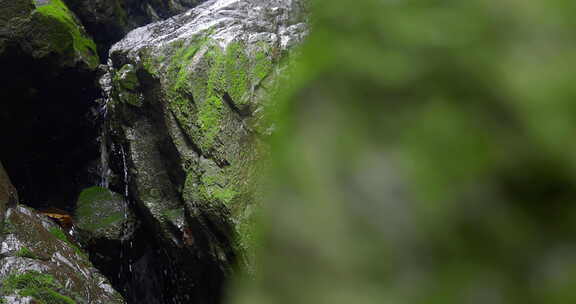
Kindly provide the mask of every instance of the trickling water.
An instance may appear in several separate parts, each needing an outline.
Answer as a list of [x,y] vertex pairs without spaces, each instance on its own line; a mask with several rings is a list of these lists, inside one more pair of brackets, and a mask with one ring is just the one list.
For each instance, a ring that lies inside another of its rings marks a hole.
[[[130,227],[129,214],[130,203],[129,190],[129,177],[127,160],[127,156],[124,147],[120,145],[120,151],[122,159],[123,174],[124,194],[125,203],[124,214],[124,219],[125,219],[123,228],[125,236],[128,236]],[[133,241],[131,237],[128,238],[128,242],[129,243],[125,244],[127,238],[123,237],[121,239],[121,244],[120,257],[121,261],[125,261],[124,265],[128,266],[127,272],[122,266],[119,273],[119,277],[121,280],[123,275],[125,280],[131,276],[133,269],[133,263],[130,252],[132,251],[133,247]]]
[[[109,164],[108,137],[106,125],[108,118],[108,105],[110,98],[110,89],[104,89],[104,95],[106,95],[104,99],[101,98],[102,104],[99,110],[99,114],[102,123],[99,140],[100,140],[100,186],[105,188],[109,188],[109,179],[111,172]],[[100,79],[100,83],[103,88],[110,88],[110,78],[105,76]]]
[[[120,150],[122,158],[123,164],[123,168],[124,174],[123,178],[124,186],[124,196],[128,203],[129,193],[129,188],[128,181],[129,183],[128,176],[128,170],[126,154],[123,146],[121,146]],[[125,216],[127,216],[127,213],[125,213]]]

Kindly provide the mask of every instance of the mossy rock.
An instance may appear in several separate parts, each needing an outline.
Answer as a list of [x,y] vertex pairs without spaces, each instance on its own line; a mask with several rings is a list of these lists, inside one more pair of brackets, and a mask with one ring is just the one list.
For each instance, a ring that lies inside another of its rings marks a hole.
[[64,288],[52,275],[42,273],[35,271],[29,271],[19,274],[12,274],[2,281],[2,292],[5,294],[15,294],[26,297],[32,297],[37,303],[44,304],[76,304],[77,302],[70,297],[61,293]]
[[[110,103],[114,142],[126,147],[132,191],[136,201],[155,221],[149,225],[164,227],[166,222],[182,231],[167,240],[180,238],[187,234],[185,225],[181,225],[177,215],[184,206],[187,222],[203,222],[207,234],[224,235],[220,240],[228,238],[222,248],[239,244],[243,247],[249,247],[254,234],[247,223],[253,218],[253,207],[259,204],[260,193],[257,189],[256,180],[262,171],[260,165],[267,156],[266,140],[274,128],[265,117],[275,106],[275,95],[280,77],[290,62],[287,58],[302,39],[306,30],[294,7],[282,2],[258,2],[259,10],[254,10],[254,1],[230,1],[223,3],[216,1],[199,6],[189,13],[176,16],[168,22],[154,23],[130,33],[110,49],[111,64],[110,75],[116,91]],[[140,107],[135,108],[120,94],[131,90],[126,73],[129,65],[133,67],[140,78],[136,91],[142,93],[145,101]],[[291,28],[277,34],[279,28]],[[241,30],[236,24],[246,24]],[[242,16],[252,16],[246,21]]]
[[112,192],[106,188],[98,187],[92,187],[82,191],[78,199],[75,214],[75,220],[76,226],[81,232],[83,242],[94,238],[117,239],[121,239],[126,232],[125,229],[128,223],[134,220],[133,216],[127,205],[123,196]]
[[98,53],[97,55],[96,45],[92,39],[88,37],[83,28],[75,16],[61,0],[50,0],[37,5],[37,7],[33,14],[33,19],[42,24],[46,25],[45,29],[47,29],[46,36],[53,50],[61,54],[71,53],[82,60],[91,68],[96,68],[99,63]]
[[[96,44],[86,33],[82,25],[62,0],[45,0],[41,1],[19,0],[2,0],[0,4],[0,39],[3,45],[8,45],[15,51],[21,52],[31,56],[36,59],[46,60],[51,64],[62,67],[74,67],[80,65],[90,70],[95,70],[100,61],[96,49]],[[4,48],[0,46],[0,51]]]
[[138,77],[136,73],[135,67],[131,64],[125,64],[116,74],[113,83],[115,86],[115,94],[117,99],[124,103],[139,107],[143,105],[143,98],[142,93],[139,92],[140,86]]
[[119,294],[114,291],[106,279],[97,272],[82,249],[78,246],[70,235],[46,216],[32,209],[19,205],[8,209],[2,234],[3,240],[0,253],[0,278],[1,284],[0,291],[9,303],[15,302],[19,299],[28,297],[33,299],[33,303],[50,304],[70,304],[74,303],[117,304],[124,303]]

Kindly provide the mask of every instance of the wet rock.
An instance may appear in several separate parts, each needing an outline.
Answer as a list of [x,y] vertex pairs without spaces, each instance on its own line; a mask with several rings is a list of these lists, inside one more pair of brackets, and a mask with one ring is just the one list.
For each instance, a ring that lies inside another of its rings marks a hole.
[[111,286],[108,280],[101,275],[92,265],[85,254],[60,227],[47,217],[33,210],[21,205],[16,205],[17,195],[1,164],[0,165],[0,201],[2,229],[0,236],[1,241],[0,254],[0,280],[2,287],[0,294],[0,303],[83,303],[116,304],[125,303],[121,297]]
[[82,191],[76,203],[74,236],[89,253],[90,260],[111,282],[119,290],[124,290],[126,276],[132,276],[130,267],[124,267],[127,261],[135,261],[142,257],[142,253],[136,252],[131,256],[135,234],[139,227],[139,222],[123,196],[101,187],[92,187]]
[[116,174],[122,176],[121,170],[126,170],[127,180],[136,211],[165,254],[156,260],[174,272],[166,280],[166,290],[172,290],[177,297],[168,301],[194,299],[201,303],[217,303],[222,283],[231,272],[240,252],[251,243],[250,221],[259,197],[256,181],[260,165],[267,155],[265,139],[274,129],[274,124],[264,118],[264,113],[275,110],[272,97],[278,89],[277,84],[290,63],[290,50],[306,36],[302,5],[297,1],[209,1],[181,15],[134,30],[112,47],[110,71],[106,78],[113,81],[108,91],[110,118],[108,126],[110,136],[111,164],[116,164]]
[[134,215],[127,205],[123,196],[112,192],[107,189],[99,187],[92,187],[82,191],[77,202],[75,214],[75,225],[83,245],[87,245],[100,239],[121,241],[130,237],[134,230],[134,223],[135,219]]
[[22,52],[36,59],[46,60],[58,66],[73,67],[80,65],[92,70],[99,64],[95,43],[86,34],[83,27],[75,16],[61,0],[34,1],[28,0],[1,0],[0,5],[0,56],[6,56],[6,52]]
[[113,43],[118,41],[129,31],[139,26],[164,19],[185,11],[206,0],[64,0],[70,7],[80,18],[99,46],[102,56]]
[[[65,303],[124,303],[123,299],[111,286],[108,280],[104,277],[93,267],[85,253],[80,249],[62,229],[46,217],[33,210],[23,206],[16,206],[8,209],[5,220],[5,224],[0,254],[0,278],[2,282],[5,299],[10,300],[28,296],[39,301],[47,301],[57,299]],[[47,283],[38,287],[38,281]]]

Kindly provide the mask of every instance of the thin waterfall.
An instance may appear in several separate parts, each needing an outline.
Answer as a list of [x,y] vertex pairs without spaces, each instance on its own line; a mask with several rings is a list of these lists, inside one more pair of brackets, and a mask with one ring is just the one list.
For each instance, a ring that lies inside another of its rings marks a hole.
[[[124,192],[125,206],[124,210],[125,226],[124,228],[126,232],[128,228],[127,226],[130,225],[128,210],[130,206],[129,189],[129,176],[128,171],[127,158],[125,150],[123,146],[121,146],[120,149],[123,165],[123,171]],[[132,271],[132,263],[130,260],[130,255],[128,255],[128,270],[130,274]],[[132,250],[133,241],[131,237],[128,242],[128,251]],[[121,240],[123,242],[126,240],[123,237]]]
[[[116,155],[120,154],[123,173],[122,177],[124,204],[123,208],[124,212],[123,236],[120,239],[120,243],[119,260],[123,266],[120,267],[118,274],[119,281],[129,281],[133,269],[132,265],[133,261],[130,253],[133,247],[133,242],[131,233],[130,212],[129,183],[128,160],[125,148],[121,144],[117,145],[110,141],[110,136],[107,125],[109,118],[111,102],[112,88],[112,78],[113,72],[110,67],[108,71],[100,80],[100,83],[104,96],[101,100],[101,106],[99,110],[99,115],[101,119],[101,123],[100,138],[99,142],[100,146],[100,177],[99,186],[110,189],[111,177],[113,174],[110,164],[111,157],[114,159],[112,155]],[[110,61],[108,67],[112,66]]]
[[106,125],[107,120],[108,116],[108,99],[105,99],[102,106],[101,105],[100,114],[102,121],[102,126],[100,132],[100,139],[99,137],[100,145],[100,181],[99,186],[105,188],[109,188],[109,179],[111,172],[109,165],[108,137]]
[[[111,174],[111,170],[109,164],[109,147],[108,140],[107,125],[109,110],[109,102],[111,98],[112,84],[111,74],[110,71],[100,78],[99,83],[105,98],[100,99],[101,103],[101,106],[99,110],[99,114],[101,119],[100,142],[100,187],[109,188],[109,179]],[[108,66],[112,66],[110,61]]]

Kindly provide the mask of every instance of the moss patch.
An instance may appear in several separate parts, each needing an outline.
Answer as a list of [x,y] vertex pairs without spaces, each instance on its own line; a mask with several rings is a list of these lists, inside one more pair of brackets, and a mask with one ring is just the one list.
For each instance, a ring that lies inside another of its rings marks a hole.
[[22,296],[31,297],[41,304],[75,304],[76,302],[71,298],[60,293],[59,291],[63,287],[50,275],[44,274],[34,271],[29,271],[22,274],[13,274],[7,277],[2,283],[2,290],[4,294],[13,294],[17,293]]
[[[168,95],[171,109],[190,135],[195,138],[201,148],[206,152],[214,147],[217,137],[224,127],[227,109],[224,99],[225,94],[229,97],[235,108],[245,112],[250,105],[253,89],[271,73],[273,61],[271,47],[264,43],[259,44],[256,48],[249,51],[244,42],[232,42],[224,49],[206,38],[202,38],[187,44],[180,41],[173,44],[171,60],[167,70]],[[152,59],[144,60],[147,70],[156,71]],[[202,50],[202,58],[197,59],[192,70],[192,59]],[[198,136],[193,136],[194,132],[199,132]],[[191,95],[196,103],[193,105]]]
[[229,184],[225,174],[205,174],[200,177],[199,178],[195,172],[190,172],[187,177],[185,184],[184,194],[183,195],[185,200],[190,201],[199,201],[207,203],[212,203],[228,205],[236,199],[240,193],[234,186]]
[[35,254],[34,254],[32,250],[31,250],[27,247],[23,247],[18,251],[17,251],[15,255],[19,257],[21,257],[33,259],[41,259]]
[[72,248],[77,254],[81,256],[86,257],[86,253],[83,252],[76,244],[72,243],[69,239],[59,227],[51,227],[49,230],[50,233],[58,239],[64,242]]
[[110,236],[110,233],[115,234],[121,225],[117,225],[126,219],[124,199],[121,195],[112,192],[106,188],[98,187],[91,187],[82,191],[77,202],[77,206],[75,212],[76,224],[79,229],[102,236],[106,235]]
[[[97,54],[96,45],[92,39],[87,37],[81,26],[77,21],[73,14],[61,0],[52,0],[47,4],[43,5],[36,8],[35,13],[39,15],[53,20],[60,25],[58,30],[51,32],[56,37],[52,37],[55,42],[63,41],[68,37],[66,36],[71,34],[73,50],[85,60],[91,68],[95,68],[99,63],[99,59]],[[58,45],[53,47],[59,47]]]

